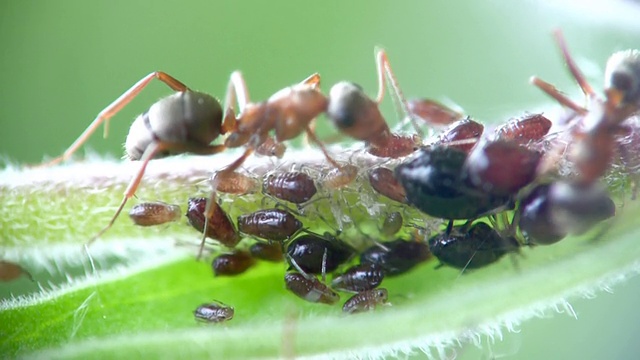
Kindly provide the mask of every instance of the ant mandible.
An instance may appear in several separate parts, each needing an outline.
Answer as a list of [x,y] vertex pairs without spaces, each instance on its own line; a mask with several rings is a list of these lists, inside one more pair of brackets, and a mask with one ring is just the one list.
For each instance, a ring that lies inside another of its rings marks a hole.
[[[569,52],[561,31],[557,30],[554,34],[568,68],[573,77],[589,100],[589,109],[583,108],[561,93],[552,85],[536,77],[531,77],[531,83],[538,87],[561,104],[569,108],[582,118],[578,124],[574,124],[571,129],[571,135],[575,142],[572,150],[569,154],[571,161],[575,164],[580,174],[576,182],[587,185],[592,184],[606,172],[612,160],[616,145],[615,139],[618,133],[622,130],[620,124],[640,109],[640,52],[636,50],[629,50],[616,53],[611,56],[607,62],[605,73],[605,99],[600,98],[595,92],[575,63]],[[549,153],[541,168],[541,172],[547,172],[549,163],[555,163],[555,159],[558,155],[558,151]]]

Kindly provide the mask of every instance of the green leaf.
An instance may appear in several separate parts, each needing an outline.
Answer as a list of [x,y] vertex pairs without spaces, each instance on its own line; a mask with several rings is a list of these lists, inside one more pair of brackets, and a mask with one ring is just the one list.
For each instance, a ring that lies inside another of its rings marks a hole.
[[[4,220],[0,225],[3,258],[20,263],[32,273],[40,285],[30,283],[26,278],[2,286],[0,309],[0,354],[44,358],[113,358],[141,354],[154,357],[268,358],[301,356],[374,357],[419,351],[445,356],[458,341],[474,341],[481,334],[496,335],[526,319],[554,308],[572,312],[567,300],[577,296],[589,296],[637,272],[640,249],[636,243],[640,231],[634,223],[640,211],[638,202],[627,203],[613,221],[582,237],[568,238],[553,246],[529,248],[484,269],[463,273],[451,268],[435,269],[436,261],[427,262],[407,274],[384,280],[392,306],[379,308],[373,313],[344,316],[339,307],[305,303],[286,291],[283,284],[284,265],[261,263],[241,276],[213,278],[209,263],[193,260],[199,234],[183,224],[157,228],[137,228],[123,215],[101,241],[91,246],[92,264],[81,246],[108,221],[136,164],[93,161],[40,170],[7,169],[0,176],[0,194],[5,205],[0,212]],[[153,162],[137,194],[140,199],[183,204],[188,196],[207,194],[202,182],[215,167],[209,158],[189,157]],[[399,207],[377,196],[361,178],[343,193],[322,190],[328,198],[306,210],[305,225],[316,229],[345,205],[340,201],[358,194],[364,204],[339,213],[364,224],[363,229],[374,236],[380,215]],[[191,313],[199,305],[215,299],[235,307],[235,319],[220,325],[196,324]],[[255,195],[224,204],[234,215],[253,210],[263,201],[261,195]],[[407,219],[426,227],[437,225],[411,209],[400,208]],[[313,170],[318,153],[290,153],[291,159],[304,159]],[[229,160],[217,157],[216,162],[223,165]]]

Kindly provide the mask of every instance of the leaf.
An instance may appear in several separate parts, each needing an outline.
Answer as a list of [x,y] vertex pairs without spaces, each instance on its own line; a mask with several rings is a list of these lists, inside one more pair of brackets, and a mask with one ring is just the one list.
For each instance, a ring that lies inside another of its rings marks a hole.
[[[626,203],[612,224],[605,224],[592,234],[566,239],[552,246],[528,248],[491,266],[462,274],[451,268],[435,269],[436,261],[427,262],[407,274],[383,281],[393,306],[381,308],[372,313],[344,316],[339,308],[306,303],[288,293],[283,286],[284,265],[261,263],[239,277],[213,278],[209,264],[192,259],[199,234],[180,223],[158,228],[136,228],[123,215],[101,241],[89,247],[96,270],[91,267],[81,245],[105,224],[136,164],[93,161],[44,170],[6,170],[0,177],[0,193],[3,199],[2,248],[5,258],[16,261],[32,272],[45,290],[6,300],[0,306],[0,325],[9,332],[0,337],[0,352],[9,356],[48,358],[124,357],[133,354],[156,357],[265,358],[301,356],[374,357],[420,351],[445,358],[449,347],[461,341],[473,341],[481,334],[496,335],[530,317],[558,308],[571,312],[567,300],[577,296],[589,296],[637,272],[640,249],[637,245],[638,231],[634,223],[640,211],[637,202]],[[189,157],[153,162],[137,195],[142,199],[184,204],[186,197],[207,193],[201,182],[214,167],[209,158]],[[342,194],[330,192],[328,202],[310,209],[304,225],[319,229],[337,208],[331,204],[357,193],[364,205],[342,213],[364,223],[363,230],[375,234],[378,217],[396,206],[373,193],[363,180]],[[192,312],[199,305],[215,299],[236,307],[234,320],[211,326],[194,322]],[[260,194],[224,204],[236,215],[254,209]],[[54,263],[75,280],[68,283],[66,278],[43,281]],[[438,226],[413,210],[404,209],[406,217],[427,226]],[[321,158],[315,153],[290,153],[290,159],[305,159],[310,164]],[[229,161],[220,157],[216,160],[223,164]],[[171,246],[175,242],[191,244]]]

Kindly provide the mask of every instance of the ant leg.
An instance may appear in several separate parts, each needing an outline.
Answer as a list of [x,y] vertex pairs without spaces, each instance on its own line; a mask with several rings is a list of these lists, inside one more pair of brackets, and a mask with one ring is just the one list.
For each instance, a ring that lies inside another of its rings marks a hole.
[[307,126],[305,129],[307,135],[312,142],[313,142],[320,148],[328,162],[333,166],[341,170],[341,166],[331,157],[326,148],[324,144],[319,140],[315,134],[312,129]]
[[386,52],[380,48],[376,48],[376,59],[378,78],[378,93],[375,101],[380,104],[384,96],[385,88],[387,84],[385,80],[387,80],[391,89],[395,95],[394,99],[394,103],[399,106],[405,117],[408,117],[417,133],[421,137],[425,136],[409,110],[408,104],[391,67]]
[[559,30],[554,31],[554,36],[559,47],[565,60],[566,64],[574,78],[580,87],[584,94],[591,98],[596,97],[595,93],[593,89],[587,81],[570,54],[562,33],[562,31],[558,29]]
[[149,162],[159,152],[167,150],[186,150],[192,152],[196,152],[201,155],[210,154],[214,154],[225,150],[225,147],[221,145],[216,145],[195,149],[189,146],[179,143],[156,141],[149,145],[143,154],[140,160],[140,168],[131,180],[126,189],[122,200],[118,208],[107,226],[106,226],[92,238],[88,242],[86,246],[90,245],[112,227],[128,200],[133,197],[139,185]]
[[530,83],[534,85],[540,89],[548,95],[560,103],[561,105],[571,109],[572,110],[581,115],[585,115],[589,112],[584,108],[577,104],[559,91],[556,87],[545,81],[537,77],[534,76],[530,78]]
[[167,73],[157,71],[149,74],[141,79],[114,101],[99,113],[93,121],[62,155],[36,166],[39,167],[48,167],[59,163],[68,159],[76,152],[78,148],[84,144],[97,128],[103,123],[105,124],[104,133],[106,139],[108,132],[108,121],[133,99],[154,79],[158,79],[166,84],[175,91],[188,91],[187,86]]
[[239,108],[240,115],[242,113],[249,102],[249,97],[248,88],[244,79],[240,71],[234,71],[231,75],[227,87],[224,104],[225,114],[221,128],[221,132],[224,134],[228,132],[235,131],[237,127],[236,115],[236,101]]
[[[314,73],[299,83],[305,85],[310,85],[314,89],[319,89],[321,79],[319,73]],[[304,147],[309,148],[310,146],[310,137],[306,131],[302,141]],[[314,118],[308,126],[314,134],[316,129],[316,119]]]

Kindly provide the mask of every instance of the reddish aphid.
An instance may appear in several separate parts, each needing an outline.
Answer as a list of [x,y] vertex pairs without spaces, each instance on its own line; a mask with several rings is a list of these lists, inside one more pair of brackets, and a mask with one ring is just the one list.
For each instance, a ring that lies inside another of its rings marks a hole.
[[376,306],[386,304],[388,300],[388,294],[387,290],[383,288],[368,290],[356,294],[346,301],[343,307],[343,312],[351,314],[356,313],[375,310]]
[[282,173],[272,174],[266,176],[263,182],[263,192],[276,198],[297,204],[301,204],[307,202],[316,194],[317,190],[314,180],[307,174],[303,172],[286,172]]
[[302,223],[290,213],[284,210],[278,209],[263,209],[250,214],[242,215],[238,217],[238,230],[242,233],[255,236],[261,238],[271,241],[283,241],[289,239],[302,228]]
[[250,255],[250,254],[244,251],[235,251],[232,253],[222,254],[213,259],[212,268],[215,276],[231,276],[238,275],[243,273],[255,264],[255,260]]
[[448,128],[443,131],[434,145],[439,145],[451,147],[458,149],[467,154],[470,152],[482,135],[484,130],[484,126],[476,121],[469,119],[464,119],[451,124]]
[[227,305],[221,302],[217,301],[213,301],[213,302],[205,304],[200,305],[194,312],[194,316],[196,320],[209,323],[217,323],[227,321],[232,319],[234,315],[234,308]]
[[462,119],[463,114],[453,110],[434,100],[424,98],[422,99],[412,99],[408,100],[408,109],[411,114],[424,121],[431,126],[441,126],[448,125]]
[[356,177],[358,175],[359,169],[356,165],[347,164],[338,169],[333,169],[327,172],[322,178],[322,184],[323,188],[335,190],[343,187],[351,183]]
[[290,272],[285,275],[285,280],[286,288],[300,298],[313,303],[320,303],[330,305],[332,305],[339,301],[339,295],[334,291],[314,277],[305,277],[303,274],[295,272]]
[[136,225],[141,226],[152,226],[164,224],[170,222],[177,221],[181,215],[181,208],[177,205],[173,205],[162,202],[148,202],[134,205],[129,213],[129,216]]
[[512,119],[495,130],[496,138],[503,140],[509,140],[521,145],[527,145],[542,140],[548,133],[552,125],[552,122],[541,114],[528,114],[518,118]]
[[[414,152],[421,143],[419,136],[404,136],[392,133],[386,121],[380,112],[379,105],[382,101],[384,95],[385,81],[389,81],[405,114],[410,114],[407,103],[400,89],[390,66],[386,53],[382,50],[377,50],[376,55],[378,82],[378,94],[375,100],[367,96],[361,87],[353,83],[345,81],[337,83],[330,89],[327,115],[340,131],[353,138],[366,142],[366,151],[375,156],[397,158],[406,156]],[[420,131],[418,127],[414,122],[416,131]]]
[[[563,105],[571,109],[581,116],[580,120],[571,127],[572,143],[569,150],[569,159],[575,166],[579,174],[575,181],[583,185],[592,184],[605,174],[611,163],[616,149],[616,136],[620,131],[621,123],[640,110],[640,50],[629,50],[616,53],[611,56],[607,62],[605,73],[605,99],[599,97],[584,77],[571,56],[560,31],[556,31],[555,36],[567,66],[576,81],[589,100],[589,109],[583,108],[561,93],[553,86],[536,77],[531,78],[531,82]],[[559,146],[547,153],[539,171],[543,174],[556,166],[558,157],[564,150],[564,146]]]
[[388,198],[401,203],[406,203],[406,195],[405,190],[395,177],[394,173],[392,170],[382,167],[373,168],[369,173],[369,181],[373,189],[380,194]]
[[19,278],[20,276],[24,275],[32,281],[35,281],[31,274],[18,264],[4,260],[0,260],[0,281],[6,282],[15,280]]
[[[205,219],[206,198],[190,198],[188,201],[188,207],[186,215],[191,226],[200,232],[203,232],[206,223],[206,231],[203,233],[208,237],[215,240],[228,247],[234,247],[241,239],[229,217],[226,213],[217,203],[213,203],[211,207],[213,209],[212,214],[208,219]],[[201,255],[204,247],[204,240],[203,238],[198,256],[198,259]]]
[[249,253],[255,258],[262,260],[274,262],[280,262],[284,260],[281,244],[277,243],[270,244],[262,242],[258,242],[249,247]]
[[259,188],[259,184],[257,180],[247,175],[238,172],[228,173],[226,177],[225,175],[224,181],[220,181],[216,172],[212,177],[210,183],[216,186],[214,190],[235,195],[243,195],[256,192]]

